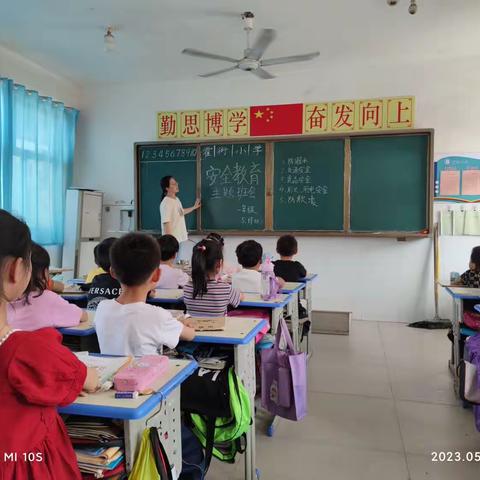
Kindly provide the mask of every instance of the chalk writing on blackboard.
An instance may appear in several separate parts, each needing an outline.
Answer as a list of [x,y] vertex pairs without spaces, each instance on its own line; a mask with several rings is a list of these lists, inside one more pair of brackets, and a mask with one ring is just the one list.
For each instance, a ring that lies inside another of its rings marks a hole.
[[300,205],[304,205],[314,207],[318,207],[320,197],[324,195],[328,195],[328,185],[316,184],[312,183],[312,167],[309,159],[303,156],[291,157],[282,160],[280,172],[280,185],[279,189],[280,197],[279,201],[281,204]]
[[208,182],[208,186],[212,187],[216,185],[249,185],[251,186],[259,184],[260,164],[252,161],[249,166],[235,162],[235,164],[231,166],[227,165],[223,169],[210,164],[206,170],[206,178]]
[[187,148],[160,149],[162,148],[143,148],[141,151],[141,160],[151,160],[174,159],[186,159],[196,158],[196,148],[191,148],[185,147]]
[[239,145],[234,144],[230,145],[216,145],[206,146],[202,148],[202,159],[213,158],[230,158],[240,156],[261,156],[264,152],[264,145],[260,144],[253,144]]

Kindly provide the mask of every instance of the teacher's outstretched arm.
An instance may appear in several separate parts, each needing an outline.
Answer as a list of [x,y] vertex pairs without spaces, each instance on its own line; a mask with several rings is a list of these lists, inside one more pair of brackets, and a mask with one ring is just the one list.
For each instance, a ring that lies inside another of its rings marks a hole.
[[186,215],[201,207],[201,202],[199,198],[197,198],[194,205],[193,206],[188,208],[184,208],[183,211],[184,215]]

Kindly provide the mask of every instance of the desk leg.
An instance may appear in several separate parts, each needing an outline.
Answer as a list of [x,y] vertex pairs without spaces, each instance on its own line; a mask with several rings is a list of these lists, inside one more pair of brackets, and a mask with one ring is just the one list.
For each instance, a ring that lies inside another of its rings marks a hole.
[[182,465],[181,429],[180,406],[180,389],[178,386],[159,406],[155,413],[145,418],[137,420],[125,420],[124,424],[126,464],[127,472],[130,472],[133,467],[134,461],[138,454],[143,432],[146,428],[155,427],[158,429],[159,436],[168,456],[172,470],[176,473],[173,477],[175,480],[181,471]]
[[309,322],[310,320],[310,328],[307,337],[307,348],[305,349],[306,353],[310,356],[312,352],[312,332],[313,328],[312,309],[312,282],[307,282],[304,290],[304,297],[306,301],[306,306],[308,317]]
[[295,350],[299,351],[300,347],[299,336],[299,315],[298,302],[299,300],[298,293],[292,294],[292,299],[290,303],[291,307],[291,315],[292,333],[292,337],[293,343]]
[[458,395],[459,389],[458,367],[460,360],[460,324],[463,318],[463,300],[459,299],[453,299],[453,315],[452,322],[453,344],[453,361],[451,365],[450,365],[454,379],[454,388],[457,395]]
[[247,444],[245,454],[245,480],[253,480],[257,478],[256,471],[255,421],[255,394],[256,390],[255,367],[255,354],[254,339],[246,345],[236,345],[234,349],[235,351],[235,370],[238,376],[242,381],[250,396],[252,424],[246,435],[247,439]]
[[281,317],[282,319],[283,313],[283,308],[276,308],[272,309],[272,317],[271,332],[274,336],[276,334]]

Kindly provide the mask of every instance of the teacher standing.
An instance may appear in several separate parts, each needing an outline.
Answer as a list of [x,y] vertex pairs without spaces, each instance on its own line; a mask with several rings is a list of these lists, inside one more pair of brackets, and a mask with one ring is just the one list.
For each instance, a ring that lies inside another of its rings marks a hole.
[[180,244],[188,239],[188,235],[184,216],[201,207],[200,199],[196,199],[194,206],[184,209],[181,202],[177,196],[179,189],[179,185],[173,176],[164,176],[161,180],[162,196],[162,200],[160,204],[161,230],[163,235],[168,234],[173,235]]

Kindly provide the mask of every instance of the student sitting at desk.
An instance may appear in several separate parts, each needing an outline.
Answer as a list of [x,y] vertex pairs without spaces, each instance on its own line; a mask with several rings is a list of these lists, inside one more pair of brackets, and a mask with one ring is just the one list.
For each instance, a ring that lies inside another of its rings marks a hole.
[[91,270],[88,273],[85,280],[85,284],[89,284],[92,283],[93,279],[98,275],[104,274],[108,272],[108,270],[105,270],[101,265],[101,255],[99,251],[101,245],[112,245],[116,238],[112,237],[108,237],[110,238],[105,239],[97,244],[94,248],[94,258],[97,268]]
[[[239,267],[224,260],[223,261],[222,266],[216,277],[217,280],[221,280],[230,282],[233,274],[240,271]],[[212,232],[207,235],[206,239],[211,240],[217,241],[220,245],[222,250],[222,254],[223,256],[224,244],[224,239],[219,233]]]
[[0,210],[0,317],[0,396],[1,400],[0,417],[1,432],[0,437],[0,476],[2,480],[58,480],[62,479],[81,480],[75,454],[63,422],[57,411],[57,407],[71,404],[83,390],[95,391],[99,382],[95,369],[88,369],[65,347],[61,345],[61,335],[53,329],[45,328],[32,332],[18,331],[7,325],[7,304],[21,295],[29,284],[31,272],[31,240],[29,228],[23,223],[4,210]]
[[[296,239],[293,235],[288,234],[280,237],[277,242],[277,252],[280,256],[280,260],[274,261],[274,274],[288,282],[297,282],[302,278],[306,276],[307,272],[304,266],[299,262],[293,259],[298,252],[298,243]],[[308,316],[308,313],[299,300],[299,318],[304,318]]]
[[96,248],[96,261],[100,266],[104,272],[96,275],[88,287],[88,298],[87,309],[92,310],[96,310],[100,302],[106,299],[112,299],[117,298],[120,294],[120,283],[110,274],[110,251],[112,246],[116,240],[116,238],[111,237],[102,241]]
[[[457,281],[452,283],[455,285],[462,286],[469,288],[480,288],[480,246],[477,246],[472,249],[469,264],[469,269],[463,273]],[[474,306],[479,303],[477,300],[463,300],[464,312],[464,320],[465,325],[474,330],[480,330],[480,314],[476,313]]]
[[180,339],[191,341],[195,336],[195,330],[173,318],[170,312],[162,308],[144,303],[149,291],[155,288],[161,275],[159,267],[161,255],[159,246],[155,239],[149,235],[137,233],[132,233],[126,235],[115,242],[111,249],[112,273],[119,281],[121,285],[121,295],[116,299],[104,300],[98,306],[95,317],[96,329],[101,353],[111,355],[129,355],[138,356],[161,353],[164,344],[173,349],[177,345]]
[[157,240],[160,247],[161,253],[160,271],[161,271],[160,279],[157,285],[157,288],[170,289],[175,289],[183,287],[189,280],[189,276],[179,268],[174,267],[174,262],[179,250],[179,244],[176,238],[172,235],[163,235]]
[[193,250],[192,259],[192,281],[188,283],[184,286],[184,300],[188,313],[193,316],[225,316],[229,305],[235,308],[238,306],[242,298],[242,294],[228,283],[216,279],[217,275],[221,271],[223,262],[223,256],[221,244],[215,240],[207,238],[196,244]]
[[[256,293],[260,294],[262,289],[261,284],[261,273],[260,273],[263,250],[262,245],[254,240],[246,240],[237,246],[236,251],[238,262],[242,267],[242,270],[232,275],[232,286],[242,292]],[[277,277],[278,282],[280,287],[283,287],[284,283],[283,279]]]
[[22,297],[8,305],[7,314],[7,322],[11,327],[23,330],[32,331],[47,327],[73,327],[84,321],[88,320],[87,312],[74,305],[69,303],[57,294],[47,288],[50,279],[48,270],[50,262],[49,253],[37,243],[32,243],[31,258],[32,269],[30,282]]

